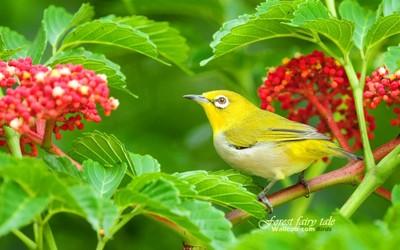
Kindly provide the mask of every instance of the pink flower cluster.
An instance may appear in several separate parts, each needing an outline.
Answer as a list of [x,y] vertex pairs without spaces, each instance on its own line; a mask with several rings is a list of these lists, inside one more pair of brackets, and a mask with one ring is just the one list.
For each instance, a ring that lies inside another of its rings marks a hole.
[[393,74],[389,74],[389,71],[384,67],[379,67],[370,76],[366,78],[366,82],[364,94],[365,105],[370,108],[374,109],[383,101],[389,106],[394,106],[393,110],[397,117],[391,121],[391,125],[396,126],[400,126],[400,71],[398,71]]
[[[6,62],[0,61],[0,86],[6,88],[6,95],[0,99],[0,126],[7,125],[18,131],[22,134],[32,131],[43,133],[36,126],[41,122],[50,120],[55,122],[54,132],[57,138],[61,138],[60,130],[83,129],[82,117],[88,121],[100,122],[101,118],[97,110],[97,104],[103,108],[105,115],[108,115],[119,106],[119,101],[113,97],[109,97],[109,90],[106,76],[101,74],[97,74],[93,71],[85,69],[80,65],[74,65],[70,64],[62,65],[57,65],[54,69],[41,65],[32,65],[32,60],[29,58],[8,61]],[[0,136],[4,134],[0,130]]]

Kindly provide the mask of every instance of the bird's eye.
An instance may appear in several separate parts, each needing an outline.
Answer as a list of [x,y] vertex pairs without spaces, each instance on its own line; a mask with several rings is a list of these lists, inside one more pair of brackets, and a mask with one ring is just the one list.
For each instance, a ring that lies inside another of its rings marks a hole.
[[227,97],[223,96],[219,96],[215,98],[214,105],[218,108],[222,109],[227,107],[229,105],[229,101]]

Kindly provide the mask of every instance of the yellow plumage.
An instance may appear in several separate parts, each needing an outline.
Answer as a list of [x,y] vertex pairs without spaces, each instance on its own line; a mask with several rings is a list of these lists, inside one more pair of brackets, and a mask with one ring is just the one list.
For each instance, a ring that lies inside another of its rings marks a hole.
[[236,93],[224,90],[218,90],[196,95],[189,95],[185,97],[196,101],[203,107],[213,130],[214,145],[219,155],[233,167],[245,172],[275,181],[302,171],[312,164],[313,162],[326,156],[341,156],[355,158],[351,153],[346,152],[314,128],[308,125],[292,121],[273,113],[260,109],[243,97]]

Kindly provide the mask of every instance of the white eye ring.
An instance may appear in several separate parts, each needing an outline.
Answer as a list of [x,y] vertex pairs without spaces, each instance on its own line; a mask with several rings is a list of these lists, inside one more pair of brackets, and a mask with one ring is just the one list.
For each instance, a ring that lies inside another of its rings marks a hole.
[[214,105],[218,108],[222,109],[226,108],[229,104],[229,99],[226,97],[222,95],[218,96],[214,99]]

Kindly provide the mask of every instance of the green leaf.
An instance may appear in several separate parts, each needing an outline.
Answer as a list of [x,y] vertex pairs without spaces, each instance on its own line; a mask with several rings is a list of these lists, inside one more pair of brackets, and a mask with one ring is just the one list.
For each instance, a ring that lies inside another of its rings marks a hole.
[[125,163],[120,164],[122,165],[112,167],[112,168],[102,166],[98,163],[92,160],[87,160],[83,162],[83,173],[82,175],[100,196],[101,197],[110,198],[114,193],[120,184],[125,174],[127,167]]
[[291,19],[291,24],[298,26],[302,26],[303,25],[308,21],[313,21],[319,19],[329,19],[329,12],[325,6],[323,5],[321,1],[317,0],[308,0],[298,5],[297,9],[294,12],[294,16],[292,20]]
[[188,57],[189,48],[186,42],[185,38],[180,35],[179,31],[169,26],[168,22],[156,22],[147,18],[143,16],[133,16],[129,17],[118,18],[113,19],[119,23],[128,25],[135,29],[147,34],[152,42],[155,44],[160,55],[164,57],[178,66],[184,69],[186,69],[185,63]]
[[[129,203],[133,205],[142,207],[143,213],[160,218],[164,218],[160,221],[165,222],[181,234],[191,243],[200,243],[208,248],[215,249],[224,249],[225,245],[234,241],[234,236],[231,230],[231,226],[230,222],[226,220],[222,211],[220,211],[207,202],[187,200],[181,200],[179,190],[175,187],[173,183],[163,178],[155,179],[142,185],[131,185],[127,188],[116,193],[116,201],[124,204]],[[143,178],[141,175],[135,178]]]
[[399,12],[400,10],[400,2],[397,0],[384,0],[382,1],[383,5],[383,12],[384,16],[388,16],[396,12]]
[[132,172],[139,176],[146,173],[160,172],[160,165],[158,161],[156,159],[149,155],[143,155],[131,153],[129,153],[131,160],[132,160],[134,169],[132,169]]
[[[231,230],[232,225],[225,217],[223,212],[215,208],[208,202],[201,201],[195,200],[184,200],[179,208],[184,209],[185,214],[189,219],[194,224],[198,227],[200,232],[205,235],[209,238],[208,242],[204,242],[203,244],[212,249],[226,249],[226,246],[230,244],[235,241],[235,237]],[[180,219],[176,221],[180,222]]]
[[[180,179],[176,176],[167,174],[165,173],[160,172],[156,173],[149,173],[143,174],[139,176],[135,176],[132,180],[126,187],[126,189],[131,191],[138,192],[150,183],[156,182],[161,179],[173,185],[173,187],[179,191],[179,195],[186,198],[190,198],[196,195],[197,193],[194,188],[194,186],[184,180]],[[122,209],[127,207],[130,203],[129,199],[125,199],[121,198],[121,191],[117,191],[114,197],[117,205]]]
[[43,196],[33,196],[24,191],[16,182],[11,181],[7,181],[1,185],[0,194],[0,237],[10,232],[11,230],[19,228],[30,223],[39,213],[45,209],[49,201],[49,197]]
[[400,185],[398,184],[399,185],[395,185],[392,190],[392,197],[391,195],[392,203],[395,205],[400,205]]
[[62,43],[60,50],[65,50],[69,48],[77,47],[86,44],[95,44],[107,46],[113,46],[137,52],[152,58],[161,62],[164,62],[158,58],[157,46],[152,42],[147,34],[133,28],[128,25],[118,23],[104,19],[102,20],[95,20],[78,26],[73,30],[67,34]]
[[209,61],[226,54],[234,50],[261,40],[284,37],[295,37],[298,35],[293,27],[282,24],[282,22],[289,21],[295,8],[295,2],[283,1],[279,2],[273,1],[275,2],[258,8],[258,12],[252,15],[243,15],[233,20],[226,22],[213,36],[213,41],[209,44],[213,51],[213,56],[201,62],[201,65],[206,65]]
[[9,60],[9,58],[13,56],[13,55],[19,51],[21,50],[19,49],[10,49],[12,50],[7,49],[4,49],[0,50],[0,59],[3,60]]
[[110,233],[110,230],[116,222],[118,218],[118,209],[112,200],[101,197],[89,186],[75,186],[70,188],[71,192],[75,199],[82,212],[79,214],[86,218],[96,232],[101,233],[104,229],[104,233],[107,237]]
[[71,63],[76,64],[82,64],[85,68],[93,70],[97,73],[101,73],[107,76],[108,85],[113,88],[125,91],[130,94],[134,96],[126,87],[126,78],[124,74],[120,71],[120,66],[109,60],[105,56],[101,54],[96,54],[86,50],[83,48],[78,48],[59,52],[54,56],[50,58],[46,64],[53,66],[59,64]]
[[256,187],[258,186],[254,184],[251,177],[242,174],[238,171],[233,169],[230,169],[226,170],[219,170],[212,173],[215,175],[219,175],[227,177],[231,181],[239,183],[245,187]]
[[51,198],[72,206],[74,205],[74,201],[69,192],[66,185],[64,183],[58,176],[51,172],[46,164],[41,160],[30,158],[23,158],[21,159],[12,157],[4,154],[0,154],[0,176],[10,179],[18,183],[24,190],[29,191],[30,194],[38,196],[44,196],[46,197],[51,196]]
[[43,158],[43,159],[47,164],[50,168],[59,173],[65,174],[71,176],[81,178],[81,173],[73,163],[68,158],[64,157],[57,156],[52,154],[46,154]]
[[348,21],[344,20],[332,19],[319,19],[312,21],[308,21],[302,26],[327,38],[333,42],[341,51],[344,54],[348,53],[352,46],[352,40],[354,27],[352,23]]
[[43,28],[41,27],[38,32],[35,38],[35,39],[29,48],[28,52],[26,53],[32,58],[32,62],[35,64],[37,64],[41,62],[41,59],[45,51],[47,44],[47,39],[46,34]]
[[[292,232],[271,232],[266,230],[262,230],[258,229],[260,230],[255,230],[250,233],[246,234],[239,238],[239,240],[226,249],[233,250],[244,250],[251,249],[264,250],[269,249],[269,246],[274,246],[273,249],[285,250],[294,249],[304,245],[302,238],[296,234]],[[312,234],[316,237],[317,234]]]
[[375,22],[375,14],[370,10],[361,7],[357,1],[353,0],[345,0],[340,4],[339,8],[339,12],[342,18],[350,21],[354,23],[355,27],[353,38],[354,42],[358,49],[363,49],[364,45],[364,39],[369,29]]
[[133,164],[130,157],[128,152],[123,144],[113,135],[111,135],[97,131],[93,131],[95,132],[86,133],[75,141],[71,152],[71,156],[81,162],[88,159],[91,159],[107,167],[111,167],[118,166],[123,163],[127,164],[127,166],[133,169]]
[[44,12],[44,17],[42,22],[49,41],[52,46],[56,47],[61,39],[66,33],[70,29],[80,24],[91,20],[94,15],[94,11],[92,7],[88,4],[83,4],[77,12],[73,15],[67,12],[64,8],[52,6],[48,7]]
[[387,39],[392,36],[400,34],[400,14],[395,14],[383,17],[380,17],[371,28],[370,28],[366,37],[365,43],[365,47],[367,52],[371,50],[383,41]]
[[400,68],[400,46],[391,46],[393,47],[388,47],[387,51],[384,54],[384,62],[387,67],[391,73],[397,72],[395,71]]
[[297,26],[308,29],[312,32],[323,36],[327,38],[337,46],[340,50],[343,55],[348,53],[352,46],[352,40],[354,27],[352,23],[346,20],[341,20],[334,18],[329,18],[329,12],[321,2],[317,0],[310,0],[306,1],[299,5],[294,14],[291,24]]
[[232,181],[225,176],[216,174],[208,173],[205,171],[190,171],[188,172],[178,173],[177,176],[182,179],[195,186],[197,193],[195,196],[196,199],[200,199],[210,201],[219,205],[227,207],[240,209],[259,219],[264,218],[266,214],[265,206],[258,202],[256,195],[248,191],[239,183]]
[[27,54],[27,50],[30,46],[30,42],[22,35],[16,32],[11,30],[7,27],[0,27],[0,36],[3,43],[3,48],[7,50],[8,50],[7,55],[12,54],[12,58],[14,58],[25,57]]

